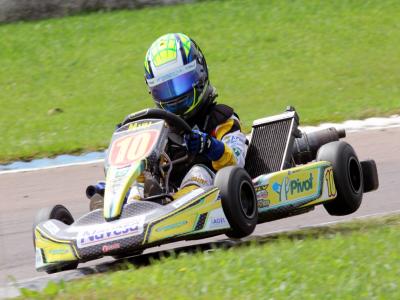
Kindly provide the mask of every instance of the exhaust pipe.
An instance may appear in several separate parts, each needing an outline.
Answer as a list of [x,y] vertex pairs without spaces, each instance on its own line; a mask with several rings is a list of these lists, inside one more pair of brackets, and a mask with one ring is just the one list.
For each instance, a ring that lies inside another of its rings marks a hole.
[[337,141],[341,138],[345,138],[346,134],[345,129],[337,129],[333,127],[325,129],[309,133],[305,133],[303,132],[301,137],[294,140],[293,153],[293,158],[296,164],[304,164],[314,160],[316,156],[318,150],[321,146],[330,142]]
[[97,184],[93,185],[89,185],[86,189],[86,195],[88,199],[90,199],[95,195],[97,194],[103,197],[104,197],[105,186],[105,182],[98,182]]

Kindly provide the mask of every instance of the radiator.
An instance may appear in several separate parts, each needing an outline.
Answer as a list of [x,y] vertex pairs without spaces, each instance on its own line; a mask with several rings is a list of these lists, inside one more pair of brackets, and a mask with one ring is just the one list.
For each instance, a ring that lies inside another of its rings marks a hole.
[[252,178],[254,178],[260,175],[278,171],[292,167],[292,151],[294,139],[298,133],[298,114],[294,111],[288,111],[282,114],[257,120],[253,122],[249,146],[246,157],[245,168]]

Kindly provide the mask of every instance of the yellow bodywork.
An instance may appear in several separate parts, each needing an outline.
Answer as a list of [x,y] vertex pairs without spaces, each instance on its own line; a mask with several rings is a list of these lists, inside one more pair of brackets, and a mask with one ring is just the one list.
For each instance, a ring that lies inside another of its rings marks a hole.
[[127,168],[126,174],[120,175],[117,173],[122,171],[115,167],[110,167],[107,172],[106,185],[108,187],[105,192],[104,203],[104,209],[103,214],[105,219],[111,219],[119,217],[121,214],[124,201],[126,195],[129,189],[132,184],[142,173],[144,169],[145,165],[145,161],[141,160],[132,164],[132,165]]
[[[35,246],[37,251],[42,251],[43,255],[40,255],[45,258],[45,261],[42,261],[39,263],[44,264],[59,263],[63,261],[76,261],[79,257],[76,250],[75,250],[73,245],[68,241],[66,241],[51,239],[36,228],[35,231]],[[37,262],[37,268],[38,266],[38,260]]]
[[253,180],[257,196],[260,212],[276,207],[284,206],[290,203],[297,203],[301,206],[307,206],[314,205],[332,199],[336,197],[336,190],[333,178],[333,170],[330,162],[321,161],[281,171],[260,176]]
[[178,212],[174,211],[173,213],[160,217],[164,220],[156,220],[149,224],[145,235],[144,242],[148,243],[167,238],[173,236],[190,233],[194,231],[199,218],[202,214],[206,214],[217,209],[221,209],[221,202],[219,198],[219,190],[215,188],[206,194],[204,194],[194,199],[182,207]]

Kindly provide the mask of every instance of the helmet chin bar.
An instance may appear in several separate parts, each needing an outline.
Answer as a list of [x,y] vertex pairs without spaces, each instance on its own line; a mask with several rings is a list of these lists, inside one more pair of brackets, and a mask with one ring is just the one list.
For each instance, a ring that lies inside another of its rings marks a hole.
[[186,120],[187,120],[193,117],[197,114],[203,109],[213,102],[218,95],[217,96],[216,90],[212,85],[208,83],[205,88],[204,87],[201,96],[200,94],[198,101],[199,103],[192,111],[188,112],[187,111],[184,115],[180,116]]

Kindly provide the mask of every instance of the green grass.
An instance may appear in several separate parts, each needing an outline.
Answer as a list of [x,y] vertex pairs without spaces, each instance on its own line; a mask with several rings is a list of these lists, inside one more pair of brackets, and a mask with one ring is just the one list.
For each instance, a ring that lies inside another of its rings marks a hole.
[[[303,124],[318,123],[322,121],[340,121],[350,118],[362,118],[375,115],[386,115],[400,111],[400,2],[396,0],[369,1],[359,0],[346,1],[300,0],[284,1],[244,0],[240,1],[204,1],[193,4],[106,13],[96,13],[52,20],[1,25],[0,30],[0,161],[105,148],[115,125],[128,113],[153,105],[143,80],[143,61],[146,50],[157,37],[167,32],[185,32],[199,43],[207,57],[212,83],[219,89],[220,101],[235,107],[248,129],[253,119],[282,111],[289,103],[298,109]],[[49,115],[47,111],[59,107],[63,112]]]
[[127,270],[88,277],[78,281],[57,283],[51,283],[40,293],[22,289],[25,298],[90,299],[266,299],[400,299],[400,269],[400,215],[390,217],[367,220],[326,227],[270,236],[258,244],[207,253],[200,253],[155,261],[150,266],[137,269],[133,267]]

